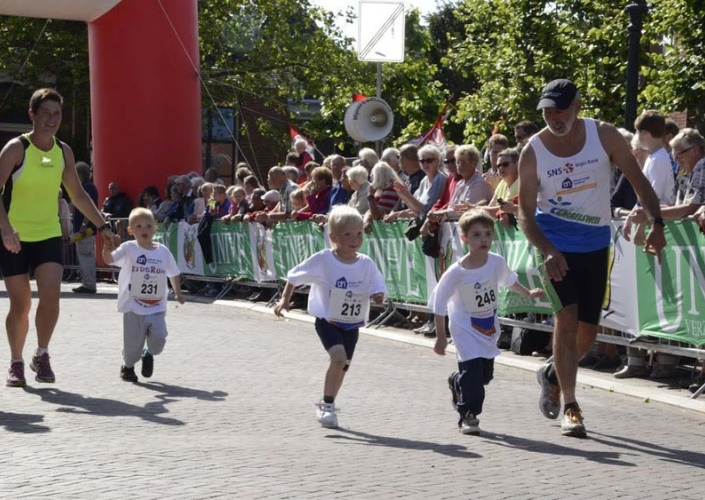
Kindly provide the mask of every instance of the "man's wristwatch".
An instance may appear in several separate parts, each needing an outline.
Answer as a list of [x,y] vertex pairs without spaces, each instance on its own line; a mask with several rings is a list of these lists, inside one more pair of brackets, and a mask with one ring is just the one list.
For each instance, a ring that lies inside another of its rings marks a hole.
[[665,223],[663,219],[664,218],[658,217],[652,219],[652,224],[655,225],[659,225],[663,227],[665,226]]
[[106,222],[107,223],[105,223],[97,228],[97,230],[99,233],[105,230],[106,229],[111,230],[112,233],[112,228],[110,224]]

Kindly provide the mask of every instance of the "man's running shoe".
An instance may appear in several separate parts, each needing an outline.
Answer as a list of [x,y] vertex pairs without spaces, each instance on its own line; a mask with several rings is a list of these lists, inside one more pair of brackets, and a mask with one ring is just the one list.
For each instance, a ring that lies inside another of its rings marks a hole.
[[36,374],[35,379],[37,382],[48,383],[55,383],[55,376],[50,364],[50,359],[49,354],[46,352],[40,356],[33,356],[30,367]]
[[552,419],[557,419],[561,412],[560,397],[561,393],[559,384],[552,383],[549,379],[549,371],[552,365],[551,363],[546,363],[539,368],[537,372],[537,379],[541,387],[541,393],[539,403],[540,412],[547,418]]
[[587,438],[587,435],[580,409],[568,408],[564,414],[561,424],[561,429],[562,435],[572,437],[583,438]]
[[6,381],[6,386],[11,387],[23,387],[26,385],[26,381],[24,373],[24,361],[16,361],[11,363]]

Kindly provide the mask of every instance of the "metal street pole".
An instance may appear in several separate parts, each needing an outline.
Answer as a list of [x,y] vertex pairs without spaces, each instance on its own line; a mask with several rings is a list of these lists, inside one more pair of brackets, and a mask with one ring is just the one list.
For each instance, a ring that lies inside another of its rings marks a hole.
[[[382,63],[377,61],[377,69],[376,92],[376,97],[381,99],[382,81]],[[381,141],[375,141],[375,150],[379,157],[381,155]]]
[[642,33],[642,18],[648,11],[648,7],[640,2],[628,5],[625,10],[630,16],[630,23],[628,26],[628,33],[629,37],[628,50],[627,73],[625,119],[624,127],[629,130],[634,131],[634,122],[636,118],[637,99],[639,78],[640,60],[639,62],[640,48],[640,41]]

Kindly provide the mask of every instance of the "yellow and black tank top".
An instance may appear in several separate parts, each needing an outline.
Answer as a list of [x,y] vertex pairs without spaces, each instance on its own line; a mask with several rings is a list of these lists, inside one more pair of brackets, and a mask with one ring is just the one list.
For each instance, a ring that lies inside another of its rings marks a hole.
[[58,139],[54,138],[54,144],[49,151],[40,150],[30,141],[28,133],[18,137],[24,148],[24,160],[14,168],[2,191],[3,203],[10,222],[19,235],[20,241],[34,242],[62,236],[58,212],[58,195],[65,165],[64,146]]

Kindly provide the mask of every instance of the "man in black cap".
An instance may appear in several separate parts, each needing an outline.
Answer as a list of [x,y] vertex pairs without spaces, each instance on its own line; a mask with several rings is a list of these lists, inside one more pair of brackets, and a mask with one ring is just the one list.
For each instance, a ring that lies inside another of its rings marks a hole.
[[555,419],[559,417],[561,391],[565,402],[561,427],[563,436],[586,437],[582,414],[575,396],[578,361],[590,348],[595,340],[606,286],[611,216],[609,190],[612,163],[617,165],[627,177],[652,220],[652,226],[646,240],[645,251],[660,258],[660,252],[665,247],[664,228],[657,197],[638,165],[622,136],[613,125],[595,120],[577,117],[581,107],[580,94],[572,81],[561,79],[548,83],[543,89],[537,109],[542,110],[546,127],[531,139],[522,152],[519,163],[519,186],[520,222],[526,236],[536,249],[547,279],[546,286],[554,311],[553,358],[538,370],[537,376],[542,388],[539,406],[545,417]]

